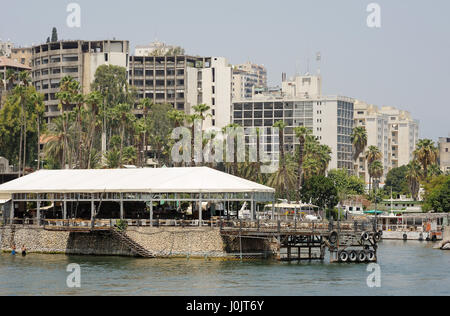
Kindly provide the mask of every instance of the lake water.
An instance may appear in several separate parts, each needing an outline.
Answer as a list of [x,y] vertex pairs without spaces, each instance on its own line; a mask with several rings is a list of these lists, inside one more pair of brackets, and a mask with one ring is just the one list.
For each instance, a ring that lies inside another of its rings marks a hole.
[[[383,241],[380,245],[378,256],[381,270],[381,288],[369,288],[366,281],[371,272],[367,272],[368,265],[352,264],[330,264],[328,260],[322,263],[283,263],[275,261],[249,261],[245,262],[233,261],[173,259],[153,260],[117,257],[97,257],[30,254],[25,258],[4,253],[0,255],[0,295],[185,295],[189,296],[206,295],[244,296],[289,295],[450,295],[450,251],[443,251],[432,249],[435,244],[423,242]],[[67,287],[66,280],[70,272],[66,271],[67,265],[72,263],[80,264],[81,270],[81,288],[71,289]]]

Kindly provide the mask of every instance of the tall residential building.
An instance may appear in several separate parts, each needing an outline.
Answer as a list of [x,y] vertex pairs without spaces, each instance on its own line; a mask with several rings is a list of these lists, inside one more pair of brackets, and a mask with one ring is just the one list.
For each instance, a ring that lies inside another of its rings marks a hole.
[[128,69],[129,51],[129,41],[105,40],[103,41],[62,41],[38,45],[32,48],[32,74],[33,84],[39,92],[44,94],[44,102],[46,107],[45,116],[49,119],[60,115],[60,111],[58,107],[59,102],[55,94],[58,92],[61,79],[66,76],[70,76],[81,83],[83,93],[89,93],[97,68],[102,65],[115,65],[124,67]]
[[175,108],[189,114],[194,114],[193,106],[200,104],[205,104],[211,107],[209,115],[203,127],[210,127],[221,128],[229,124],[231,120],[231,67],[223,57],[197,57],[181,55],[174,56],[154,56],[150,57],[134,56],[130,57],[129,83],[137,89],[138,99],[149,98],[156,103],[164,103],[171,104]]
[[[384,180],[388,172],[393,168],[399,167],[408,164],[413,158],[413,153],[419,137],[419,122],[413,119],[409,112],[400,110],[393,107],[384,106],[380,108],[357,100],[355,104],[355,112],[354,114],[355,126],[365,126],[368,137],[368,146],[375,146],[379,148],[383,156],[382,161],[384,168],[384,176],[382,180]],[[367,184],[369,181],[368,167],[365,157],[365,153],[362,153],[354,166],[355,170],[358,170],[358,174],[365,179]]]
[[450,137],[440,137],[439,140],[438,144],[439,150],[439,163],[441,170],[445,173],[450,173]]
[[233,69],[232,80],[232,100],[239,100],[251,98],[254,92],[254,89],[262,89],[258,85],[258,75],[254,73],[250,73],[242,70]]
[[30,47],[26,47],[20,48],[22,47],[16,47],[11,50],[11,56],[10,58],[14,60],[14,61],[30,67],[32,66],[32,48]]
[[265,144],[265,153],[278,153],[279,145],[278,135],[272,135],[271,127],[278,121],[283,120],[287,125],[284,136],[285,149],[292,152],[299,143],[294,131],[295,127],[304,126],[310,129],[320,142],[329,146],[332,150],[332,159],[329,165],[329,169],[342,168],[351,171],[353,167],[351,137],[353,126],[354,100],[350,98],[339,96],[320,96],[310,97],[289,95],[289,90],[281,92],[278,96],[274,94],[259,94],[248,100],[233,101],[233,122],[244,127],[265,127],[267,138]]
[[14,46],[12,42],[10,40],[4,41],[3,42],[0,38],[0,56],[4,56],[9,57],[11,56],[11,50],[12,50]]
[[239,70],[245,72],[249,74],[254,74],[258,78],[257,81],[256,86],[259,87],[263,88],[267,87],[267,71],[265,67],[265,66],[252,63],[248,62],[243,64],[234,65],[234,70]]

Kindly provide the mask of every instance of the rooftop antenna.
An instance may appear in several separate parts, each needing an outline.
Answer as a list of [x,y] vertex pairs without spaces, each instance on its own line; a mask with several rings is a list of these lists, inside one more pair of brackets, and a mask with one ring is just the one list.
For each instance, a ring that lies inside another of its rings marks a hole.
[[310,70],[310,60],[308,56],[307,61],[307,73],[309,76]]
[[321,71],[320,62],[321,64],[322,57],[321,52],[317,52],[316,55],[316,60],[318,64],[318,75],[320,75]]

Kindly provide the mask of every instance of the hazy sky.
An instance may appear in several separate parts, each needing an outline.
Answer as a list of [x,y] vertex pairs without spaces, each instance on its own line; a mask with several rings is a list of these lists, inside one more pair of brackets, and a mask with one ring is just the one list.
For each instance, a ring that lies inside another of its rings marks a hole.
[[[74,1],[58,0],[20,1],[0,0],[0,39],[9,39],[22,46],[44,42],[51,33],[52,26],[57,26],[60,39],[85,39],[93,40],[113,38],[130,40],[133,51],[135,45],[147,44],[155,39],[184,47],[189,54],[208,56],[226,56],[232,64],[250,61],[267,66],[270,85],[280,85],[281,73],[286,72],[289,76],[306,71],[309,59],[311,73],[317,69],[314,53],[319,52],[323,55],[321,66],[324,84],[324,93],[332,95],[339,94],[360,99],[376,105],[390,105],[411,111],[415,119],[420,120],[421,128],[420,136],[436,139],[440,136],[449,136],[450,129],[450,0],[421,1],[415,0],[254,0],[182,0],[146,1],[84,0]],[[66,5],[76,1],[81,7],[81,28],[69,28],[66,24]],[[367,28],[367,4],[375,2],[381,6],[381,29]]]

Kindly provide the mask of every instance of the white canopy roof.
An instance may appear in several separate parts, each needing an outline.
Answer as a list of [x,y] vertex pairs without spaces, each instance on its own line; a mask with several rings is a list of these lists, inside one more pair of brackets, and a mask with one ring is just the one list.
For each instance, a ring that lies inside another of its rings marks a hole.
[[195,167],[193,168],[124,169],[78,170],[42,170],[4,184],[0,186],[0,193],[96,193],[137,192],[160,193],[232,193],[255,192],[274,193],[275,189],[206,167]]

